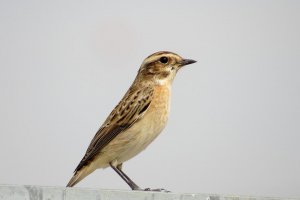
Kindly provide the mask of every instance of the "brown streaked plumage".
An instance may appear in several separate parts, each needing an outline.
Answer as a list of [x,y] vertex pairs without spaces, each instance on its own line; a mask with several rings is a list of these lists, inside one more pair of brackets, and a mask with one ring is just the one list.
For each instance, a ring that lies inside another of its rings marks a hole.
[[92,140],[83,158],[75,170],[74,174],[67,186],[72,187],[95,170],[99,168],[105,168],[111,166],[133,190],[141,190],[122,170],[122,164],[126,161],[133,157],[143,150],[158,136],[165,126],[169,115],[171,91],[171,85],[177,72],[182,66],[194,63],[197,61],[182,58],[178,55],[174,53],[165,51],[161,51],[148,56],[143,62],[133,83],[123,98],[110,114],[98,131]]

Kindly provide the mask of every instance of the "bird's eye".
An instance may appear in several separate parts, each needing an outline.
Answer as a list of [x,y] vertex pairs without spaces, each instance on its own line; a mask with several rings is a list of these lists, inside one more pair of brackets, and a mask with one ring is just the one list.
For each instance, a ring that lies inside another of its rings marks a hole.
[[168,63],[168,58],[166,57],[161,57],[160,60],[160,62],[164,64]]

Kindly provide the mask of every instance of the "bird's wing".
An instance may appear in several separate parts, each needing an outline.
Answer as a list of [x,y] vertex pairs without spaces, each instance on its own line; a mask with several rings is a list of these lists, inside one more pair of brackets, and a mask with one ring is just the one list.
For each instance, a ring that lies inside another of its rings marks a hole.
[[148,108],[152,100],[153,94],[153,88],[149,87],[146,87],[138,89],[131,87],[119,103],[113,110],[108,117],[104,123],[97,132],[90,144],[87,150],[85,155],[75,170],[75,172],[79,171],[82,167],[88,164],[92,161],[97,154],[111,141],[120,133],[130,127],[136,122],[144,115]]

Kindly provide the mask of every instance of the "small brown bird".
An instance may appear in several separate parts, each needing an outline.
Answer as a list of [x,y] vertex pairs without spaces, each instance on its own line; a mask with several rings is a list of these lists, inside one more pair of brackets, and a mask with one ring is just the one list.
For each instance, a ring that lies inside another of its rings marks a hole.
[[[197,62],[190,59],[185,59],[174,53],[165,51],[161,51],[148,56],[143,62],[133,83],[120,102],[113,110],[98,131],[92,140],[83,158],[75,170],[73,176],[66,187],[72,187],[95,170],[99,168],[105,168],[109,166],[115,170],[126,183],[130,186],[132,190],[142,190],[139,186],[132,181],[122,170],[122,164],[142,151],[159,135],[164,128],[167,122],[170,108],[171,86],[177,72],[181,67]],[[159,191],[164,189],[158,189],[154,191]]]

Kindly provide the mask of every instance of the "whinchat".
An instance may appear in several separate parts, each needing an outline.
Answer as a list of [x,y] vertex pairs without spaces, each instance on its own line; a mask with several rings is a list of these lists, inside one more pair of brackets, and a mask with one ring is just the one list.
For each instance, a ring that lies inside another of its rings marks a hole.
[[72,187],[95,170],[99,168],[103,168],[110,167],[116,171],[125,182],[130,186],[132,190],[143,190],[128,177],[122,170],[122,164],[142,151],[159,135],[164,128],[167,122],[170,108],[171,88],[172,83],[179,69],[186,65],[197,62],[195,60],[185,59],[174,53],[165,51],[160,51],[149,56],[144,60],[133,83],[120,102],[112,111],[106,120],[96,133],[89,146],[84,156],[74,172],[73,176],[66,187]]

